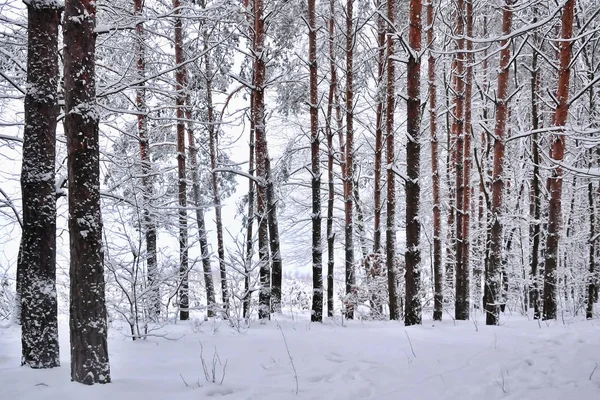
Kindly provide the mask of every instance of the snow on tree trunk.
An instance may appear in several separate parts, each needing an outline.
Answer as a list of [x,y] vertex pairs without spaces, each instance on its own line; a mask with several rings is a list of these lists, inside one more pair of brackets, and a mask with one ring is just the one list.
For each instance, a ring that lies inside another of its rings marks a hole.
[[201,197],[200,180],[197,155],[198,149],[194,136],[191,108],[189,96],[186,99],[187,105],[185,112],[187,122],[188,150],[188,157],[191,174],[193,203],[195,209],[202,263],[204,281],[207,299],[207,316],[211,317],[215,315],[216,304],[209,249],[205,221],[204,210],[201,204]]
[[334,310],[334,291],[333,282],[334,276],[335,238],[335,234],[333,230],[333,216],[335,193],[333,168],[335,155],[335,150],[333,145],[334,131],[332,127],[332,114],[337,84],[337,70],[335,56],[335,43],[334,39],[335,27],[335,0],[329,0],[329,7],[328,32],[329,49],[330,71],[330,79],[327,108],[326,123],[326,129],[328,156],[328,200],[327,223],[327,237],[328,259],[327,282],[327,311],[328,317],[332,317]]
[[176,78],[176,115],[177,159],[178,181],[178,202],[179,208],[178,215],[179,237],[179,277],[180,281],[179,286],[179,298],[180,320],[189,320],[189,277],[188,254],[187,201],[186,163],[185,156],[185,124],[184,117],[185,113],[186,85],[186,69],[184,63],[185,59],[183,51],[183,32],[181,14],[181,4],[180,0],[173,0],[174,32],[175,62],[177,67],[175,72]]
[[[150,289],[150,307],[149,312],[151,320],[159,317],[161,309],[160,289],[158,281],[156,244],[157,238],[157,229],[150,203],[154,195],[151,176],[152,171],[149,140],[145,82],[141,82],[136,92],[136,106],[139,113],[137,117],[137,125],[142,176],[141,180],[143,195],[143,222],[146,247],[146,257],[148,280],[148,285]],[[146,46],[143,19],[143,0],[134,0],[134,18],[138,19],[136,26],[136,39],[135,48],[137,79],[142,81],[146,75],[145,50]]]
[[548,218],[548,231],[546,239],[544,289],[543,320],[555,319],[557,314],[556,293],[558,254],[558,247],[562,215],[561,206],[563,170],[560,164],[564,158],[565,146],[564,128],[568,116],[569,106],[568,102],[570,81],[571,47],[571,39],[573,31],[575,0],[567,0],[563,8],[561,39],[559,43],[559,58],[558,87],[556,93],[556,98],[558,102],[553,119],[553,127],[557,128],[552,137],[551,144],[550,158],[555,162],[552,166],[551,176],[549,180],[549,188],[550,196]]
[[259,274],[260,285],[258,314],[260,319],[270,319],[271,307],[271,272],[269,254],[268,200],[267,191],[268,169],[268,155],[265,126],[265,112],[264,89],[266,67],[263,53],[264,49],[264,37],[263,0],[253,0],[254,22],[253,20],[254,32],[253,51],[255,56],[253,63],[254,74],[253,79],[252,112],[254,120],[256,169],[257,177],[260,183],[257,187],[257,210],[258,228]]
[[94,32],[96,16],[96,2],[89,0],[66,0],[64,25],[64,40],[65,130],[67,138],[68,160],[69,219],[70,247],[70,333],[71,355],[71,380],[87,384],[111,382],[107,341],[107,316],[105,304],[105,290],[102,233],[102,222],[100,206],[99,131],[98,125],[99,117],[96,107],[95,66],[95,50],[96,36]]
[[395,71],[393,59],[395,53],[393,37],[394,24],[396,9],[396,0],[388,0],[387,3],[386,15],[388,20],[386,45],[387,61],[386,104],[386,157],[387,199],[386,242],[386,267],[387,271],[390,315],[390,320],[398,320],[400,317],[400,311],[398,306],[397,289],[396,284],[397,279],[396,240],[396,209],[395,174],[394,170],[395,156],[394,114],[395,106]]
[[309,48],[309,96],[310,118],[311,144],[311,166],[312,178],[311,182],[312,192],[312,212],[311,216],[312,224],[312,258],[313,288],[311,321],[321,322],[323,317],[323,281],[322,274],[321,209],[320,189],[321,181],[319,140],[318,109],[318,84],[316,51],[317,45],[316,9],[315,0],[308,0],[308,16],[307,20],[309,33],[308,32]]
[[22,354],[21,364],[36,368],[52,368],[60,365],[59,354],[56,281],[56,200],[55,177],[55,150],[57,117],[59,112],[58,99],[58,28],[62,7],[55,2],[27,1],[28,16],[27,92],[25,98],[25,121],[21,178],[22,206],[23,210],[21,246],[18,260],[20,299],[20,311]]
[[421,15],[422,7],[422,0],[411,0],[409,15],[409,44],[410,50],[407,68],[407,147],[406,152],[407,156],[406,205],[406,250],[405,255],[406,279],[405,325],[409,326],[422,323],[421,286],[421,256],[420,241],[421,223],[419,214],[420,206],[420,155],[421,147],[420,143],[421,135],[420,123],[421,119],[420,74],[420,60],[422,25]]
[[346,15],[346,85],[345,92],[346,132],[345,155],[344,194],[345,226],[345,264],[346,318],[353,319],[354,315],[356,284],[354,266],[354,246],[353,235],[354,231],[353,208],[353,189],[354,167],[353,165],[354,139],[353,123],[354,117],[353,111],[354,107],[353,53],[355,37],[353,22],[353,6],[354,0],[347,0]]
[[[484,304],[487,325],[499,325],[499,309],[500,273],[502,269],[502,247],[503,243],[502,236],[502,216],[504,181],[504,141],[506,134],[506,124],[508,117],[507,103],[509,80],[510,47],[507,39],[501,41],[501,46],[496,101],[496,118],[494,148],[494,158],[492,188],[491,221],[490,253],[489,264],[485,272],[485,283]],[[507,36],[511,31],[513,0],[506,0],[503,12],[502,35]]]
[[[473,42],[470,40],[466,40],[466,69],[464,106],[463,155],[463,167],[462,188],[463,192],[462,211],[462,240],[460,243],[462,249],[461,254],[462,258],[457,269],[457,277],[460,272],[460,279],[461,283],[460,288],[457,284],[457,290],[461,291],[460,297],[463,309],[461,313],[462,319],[469,319],[470,295],[470,266],[469,262],[470,250],[470,236],[471,180],[471,168],[472,164],[471,153],[471,139],[472,135],[471,110],[473,78]],[[467,37],[473,37],[473,0],[465,0],[466,33]]]
[[218,172],[214,171],[217,167],[218,153],[218,130],[215,123],[214,109],[212,95],[213,76],[211,55],[209,49],[209,37],[208,32],[204,31],[204,50],[205,76],[206,92],[205,96],[207,111],[207,129],[209,137],[209,146],[210,164],[213,171],[211,175],[212,188],[217,238],[217,253],[219,260],[219,268],[223,307],[225,315],[229,315],[230,297],[228,287],[223,231],[221,197],[219,187],[220,180]]
[[432,184],[433,206],[433,244],[434,298],[434,311],[433,316],[434,320],[442,321],[443,303],[443,276],[442,253],[442,238],[440,200],[440,186],[438,156],[437,116],[436,111],[436,95],[435,72],[434,42],[435,40],[433,23],[434,21],[434,7],[433,0],[430,0],[427,4],[426,13],[427,39],[427,43],[429,51],[428,64],[429,111],[429,123],[431,142],[431,164]]
[[455,150],[454,166],[455,178],[455,195],[456,209],[455,213],[456,219],[455,229],[456,233],[455,254],[455,318],[459,320],[469,320],[468,285],[464,280],[465,274],[463,263],[463,254],[464,250],[463,241],[463,211],[464,191],[463,178],[464,156],[465,116],[465,67],[466,55],[465,50],[464,27],[465,13],[464,0],[456,0],[456,35],[458,36],[457,45],[456,66],[454,80],[455,107],[453,111],[452,134],[454,138]]

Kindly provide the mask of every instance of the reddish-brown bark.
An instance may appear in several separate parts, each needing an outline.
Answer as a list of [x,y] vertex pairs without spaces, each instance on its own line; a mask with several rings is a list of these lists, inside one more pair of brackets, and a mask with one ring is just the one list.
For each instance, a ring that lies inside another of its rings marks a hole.
[[96,109],[95,60],[96,35],[94,31],[96,18],[96,2],[91,0],[67,0],[65,4],[65,17],[63,26],[64,44],[69,51],[64,52],[65,115],[64,125],[67,138],[68,162],[70,260],[70,334],[71,356],[71,380],[87,384],[111,382],[107,340],[107,316],[105,303],[104,258],[102,236],[102,221],[100,203],[100,180],[99,117]]
[[545,262],[543,320],[555,319],[557,311],[556,293],[558,254],[558,246],[562,214],[561,207],[563,169],[560,165],[564,157],[565,149],[565,138],[563,130],[567,120],[569,107],[570,66],[571,62],[571,39],[573,31],[575,0],[568,0],[563,7],[562,17],[561,40],[559,44],[559,60],[558,87],[556,93],[556,98],[558,102],[553,118],[553,126],[560,129],[552,135],[550,157],[555,162],[549,181],[549,187],[550,197],[548,215],[548,231],[546,241]]
[[[491,217],[491,227],[490,256],[489,263],[485,276],[484,308],[486,312],[486,325],[495,325],[499,324],[499,307],[500,273],[502,269],[502,210],[504,186],[503,166],[504,158],[504,142],[506,134],[506,124],[508,116],[507,100],[510,74],[509,76],[510,47],[507,40],[502,40],[501,47],[498,74],[496,106],[496,118],[494,148],[494,158],[492,188]],[[502,35],[508,35],[511,31],[513,0],[506,0],[503,12]]]

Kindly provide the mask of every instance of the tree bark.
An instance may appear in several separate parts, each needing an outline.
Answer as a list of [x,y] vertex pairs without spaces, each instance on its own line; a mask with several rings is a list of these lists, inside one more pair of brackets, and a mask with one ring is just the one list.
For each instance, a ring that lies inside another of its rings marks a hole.
[[345,162],[344,187],[345,221],[345,268],[346,298],[346,318],[350,319],[354,319],[354,313],[356,289],[354,265],[354,250],[353,233],[354,229],[353,208],[353,199],[354,167],[353,163],[354,149],[354,131],[353,124],[354,116],[353,112],[354,104],[354,88],[353,69],[354,53],[353,55],[355,33],[353,23],[353,10],[354,0],[347,0],[346,15],[346,86],[345,90],[346,124]]
[[[463,195],[461,215],[462,213],[462,237],[460,243],[462,249],[461,254],[462,258],[457,269],[457,277],[460,272],[461,286],[457,286],[457,290],[461,292],[459,297],[461,302],[461,319],[468,319],[470,308],[470,244],[471,172],[472,163],[471,152],[472,125],[471,120],[471,112],[473,77],[473,45],[472,41],[467,39],[466,41],[466,51],[465,55],[466,67],[464,108],[463,155],[463,166],[462,189]],[[466,35],[469,38],[473,37],[473,0],[465,0]]]
[[332,128],[332,113],[337,84],[337,70],[335,56],[335,45],[334,41],[335,25],[335,0],[329,0],[329,11],[328,30],[330,69],[330,80],[326,121],[326,129],[328,156],[328,200],[327,223],[328,270],[327,271],[327,311],[328,317],[333,317],[334,309],[334,295],[333,278],[334,280],[335,234],[333,228],[333,216],[335,193],[333,168],[334,162],[335,152],[333,144],[334,131]]
[[311,142],[311,166],[312,178],[311,182],[312,192],[312,253],[313,291],[311,321],[316,322],[321,322],[323,317],[323,290],[322,267],[321,219],[321,210],[320,187],[321,181],[320,162],[318,114],[318,84],[316,51],[317,45],[316,7],[315,0],[308,0],[308,16],[307,20],[309,33],[309,96],[310,118]]
[[452,134],[455,139],[455,157],[454,161],[455,183],[456,219],[455,268],[455,318],[459,320],[468,320],[469,316],[468,282],[465,282],[465,270],[463,253],[464,249],[463,221],[464,217],[464,194],[465,188],[463,183],[464,159],[465,115],[465,66],[466,58],[464,33],[465,9],[464,0],[457,0],[456,21],[457,48],[454,91],[455,95],[455,104],[452,127]]
[[393,34],[393,25],[395,20],[396,6],[396,0],[387,0],[387,6],[386,15],[388,20],[386,45],[387,65],[386,106],[386,157],[387,199],[386,242],[386,266],[387,272],[390,315],[390,320],[398,320],[400,317],[400,311],[398,305],[396,267],[396,198],[394,164],[395,160],[394,109],[395,111],[395,66],[392,59],[395,53],[394,49]]
[[179,240],[179,253],[180,257],[179,274],[180,281],[179,292],[179,296],[180,320],[189,320],[189,277],[188,254],[187,200],[186,162],[185,157],[185,127],[184,114],[186,96],[187,74],[184,64],[185,58],[183,51],[183,35],[181,13],[181,4],[180,0],[173,0],[174,34],[176,73],[176,115],[177,123],[176,127],[177,141],[178,198],[179,212],[178,210]]
[[213,73],[211,55],[209,49],[209,36],[205,30],[204,35],[204,42],[205,86],[205,96],[207,111],[207,130],[209,138],[209,151],[210,163],[212,171],[211,176],[213,203],[215,210],[215,218],[217,238],[217,253],[219,260],[219,266],[221,289],[224,315],[229,316],[230,298],[227,279],[227,272],[225,258],[223,231],[221,197],[219,187],[220,181],[218,172],[214,171],[218,166],[218,132],[215,121],[212,91],[213,77]]
[[21,179],[23,219],[21,244],[17,267],[20,292],[20,312],[22,353],[21,364],[36,368],[51,368],[60,366],[58,335],[56,280],[56,219],[55,150],[57,117],[59,112],[58,99],[58,27],[63,7],[54,2],[30,0],[26,2],[28,13],[27,91],[25,98],[25,117]]
[[434,298],[434,309],[433,316],[434,320],[442,321],[443,303],[443,276],[442,253],[442,245],[441,238],[442,232],[441,225],[440,190],[438,156],[437,119],[436,108],[435,58],[433,53],[435,40],[433,24],[434,22],[434,1],[430,0],[427,4],[426,11],[427,43],[429,51],[428,64],[429,111],[429,123],[431,143],[431,162],[432,184],[433,206],[433,244]]
[[[158,280],[157,257],[157,232],[156,223],[152,211],[151,200],[153,196],[153,188],[151,175],[152,171],[150,153],[145,83],[140,83],[136,93],[137,121],[137,125],[142,176],[141,181],[143,194],[143,224],[146,247],[146,256],[148,284],[150,294],[149,305],[149,314],[151,319],[155,320],[160,316],[161,308],[160,288]],[[145,31],[143,21],[143,10],[144,4],[142,0],[134,0],[133,4],[134,14],[136,20],[136,40],[135,47],[137,79],[142,81],[146,74],[145,47]]]
[[[501,45],[497,89],[495,134],[494,145],[494,159],[492,189],[490,251],[489,265],[486,270],[485,283],[484,304],[487,325],[498,325],[500,312],[498,301],[500,286],[500,272],[502,268],[502,214],[504,183],[503,167],[504,157],[504,141],[506,133],[506,125],[508,114],[507,103],[509,80],[510,47],[507,40],[502,40]],[[511,31],[513,0],[506,0],[503,12],[502,35],[508,35]]]
[[569,93],[571,52],[571,39],[573,31],[574,10],[575,0],[568,0],[564,6],[562,16],[561,40],[559,44],[559,59],[560,63],[556,96],[558,102],[553,119],[553,127],[559,128],[552,136],[550,158],[556,163],[552,167],[551,177],[549,179],[549,188],[550,196],[548,218],[548,231],[546,241],[544,289],[543,320],[555,319],[557,314],[556,294],[558,249],[562,213],[561,206],[563,172],[560,164],[563,160],[565,149],[565,137],[563,131],[566,124],[569,107],[568,97]]
[[267,192],[268,170],[268,156],[265,125],[264,87],[266,70],[265,62],[263,57],[264,43],[264,37],[263,0],[253,0],[254,24],[253,52],[255,57],[253,62],[254,80],[252,100],[256,145],[255,149],[257,177],[260,183],[257,187],[257,216],[258,222],[259,272],[260,287],[259,298],[259,319],[270,319],[271,307],[271,273],[269,253],[268,199]]
[[420,239],[421,224],[419,215],[420,207],[420,146],[421,132],[420,126],[421,116],[420,78],[420,60],[422,25],[421,15],[422,9],[422,0],[411,0],[409,15],[409,45],[410,49],[407,70],[407,169],[406,194],[406,233],[407,247],[405,255],[406,277],[405,325],[409,326],[422,323],[421,286],[421,262]]
[[215,314],[215,309],[216,303],[214,286],[212,276],[211,264],[205,222],[204,210],[202,206],[200,184],[200,180],[197,155],[198,149],[194,136],[190,99],[188,95],[186,100],[188,104],[185,111],[187,123],[188,149],[188,156],[192,182],[193,204],[195,209],[202,263],[205,288],[207,299],[207,316],[212,318]]
[[96,16],[96,2],[89,0],[66,0],[64,26],[64,51],[65,126],[68,154],[69,225],[70,241],[70,332],[71,354],[71,380],[87,384],[111,382],[107,340],[107,316],[105,304],[105,290],[102,233],[102,223],[100,203],[99,136],[99,117],[96,109],[95,74],[95,48],[96,36],[94,32]]

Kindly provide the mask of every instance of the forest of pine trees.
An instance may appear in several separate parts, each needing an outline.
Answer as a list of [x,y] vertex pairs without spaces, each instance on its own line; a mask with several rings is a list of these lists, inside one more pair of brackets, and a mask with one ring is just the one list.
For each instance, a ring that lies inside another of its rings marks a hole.
[[58,317],[69,315],[71,379],[86,384],[111,382],[106,331],[114,320],[125,321],[130,339],[144,339],[155,326],[193,318],[220,318],[235,326],[249,326],[254,319],[266,321],[292,307],[302,307],[316,323],[330,318],[403,321],[406,326],[423,324],[424,319],[474,320],[483,315],[487,325],[499,325],[508,311],[547,321],[574,314],[596,319],[600,262],[600,91],[600,6],[597,0],[370,0],[171,0],[0,0],[0,248],[0,319],[21,324],[22,364],[37,368],[59,367]]

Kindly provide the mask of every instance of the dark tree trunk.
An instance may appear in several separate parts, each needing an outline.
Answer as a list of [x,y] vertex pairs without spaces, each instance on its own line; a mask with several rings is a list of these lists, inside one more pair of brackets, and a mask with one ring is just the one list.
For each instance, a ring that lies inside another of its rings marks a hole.
[[[497,90],[495,135],[494,144],[494,161],[492,187],[491,222],[489,266],[486,270],[485,283],[484,306],[486,313],[486,325],[498,325],[500,313],[498,299],[500,288],[500,272],[502,268],[502,214],[504,183],[503,167],[504,157],[504,141],[506,133],[506,125],[508,114],[507,103],[509,80],[510,47],[507,40],[502,40],[501,45]],[[511,31],[513,0],[506,0],[503,14],[502,35],[508,35]]]
[[267,186],[268,212],[267,216],[268,218],[269,244],[271,255],[272,289],[272,302],[271,306],[273,312],[281,312],[282,308],[282,264],[277,214],[277,202],[275,190],[275,183],[273,179],[270,163],[267,152],[266,157]]
[[[390,315],[390,320],[398,320],[400,317],[400,311],[398,306],[396,266],[396,209],[395,175],[393,168],[395,161],[395,146],[394,123],[395,97],[395,66],[392,59],[394,55],[393,26],[387,25],[387,32],[386,48],[387,60],[386,109],[386,161],[387,167],[386,171],[387,183],[387,209],[386,232],[386,267],[387,271]],[[394,24],[396,10],[396,0],[387,0],[387,15],[388,23],[392,25]]]
[[[137,117],[137,125],[142,176],[141,180],[143,195],[143,224],[146,246],[146,257],[149,293],[149,314],[151,319],[156,319],[160,316],[161,306],[160,289],[158,279],[156,244],[157,240],[157,230],[151,204],[153,192],[151,173],[152,173],[149,139],[145,83],[140,83],[136,93],[136,106],[139,113]],[[142,81],[146,75],[145,50],[146,46],[145,39],[145,31],[143,22],[143,0],[134,0],[134,18],[136,18],[136,36],[135,51],[136,57],[137,79]]]
[[[244,283],[243,308],[242,312],[243,318],[248,319],[249,317],[251,296],[252,292],[250,286],[250,278],[252,267],[252,260],[254,252],[254,240],[253,236],[255,192],[255,185],[253,179],[249,178],[248,181],[249,185],[248,190],[248,209],[246,231],[246,250],[244,270]],[[253,95],[255,91],[251,91],[250,96],[250,116],[249,120],[250,128],[248,172],[250,176],[254,176],[255,144],[254,105]],[[251,13],[247,12],[246,17],[250,34],[252,34],[251,26],[252,22]],[[243,0],[243,4],[246,10],[249,10],[249,0]],[[254,86],[254,74],[251,80]]]
[[187,200],[186,162],[185,157],[185,128],[184,113],[186,94],[186,86],[187,82],[186,73],[186,68],[183,64],[185,60],[183,49],[183,37],[180,0],[173,0],[174,34],[176,73],[176,112],[177,124],[176,128],[177,136],[178,193],[179,210],[178,214],[179,234],[179,253],[180,257],[179,274],[180,281],[179,296],[180,320],[189,320],[189,277],[188,254]]
[[312,202],[312,253],[313,291],[311,321],[321,322],[323,315],[323,290],[322,267],[321,219],[321,211],[320,188],[321,181],[320,162],[318,114],[318,84],[316,50],[317,44],[317,33],[315,4],[315,0],[308,0],[308,18],[307,18],[309,33],[309,95],[311,142]]
[[562,25],[561,40],[559,44],[560,53],[559,58],[560,63],[556,98],[558,102],[553,119],[553,126],[559,130],[552,136],[550,158],[558,164],[553,164],[549,185],[550,199],[548,217],[548,231],[546,240],[543,318],[544,320],[555,319],[557,314],[556,294],[558,250],[562,213],[561,206],[563,172],[560,164],[563,160],[565,149],[565,139],[563,131],[568,115],[569,105],[568,98],[569,92],[571,53],[571,39],[573,30],[574,10],[575,0],[568,0],[564,6],[562,16]]
[[354,105],[353,52],[355,35],[353,21],[353,10],[354,0],[347,0],[346,15],[346,86],[345,91],[346,99],[346,133],[345,156],[344,192],[345,214],[345,265],[346,303],[346,316],[349,320],[354,318],[354,313],[356,289],[354,265],[354,248],[353,233],[354,229],[353,208],[353,198],[354,168],[353,164],[354,140],[353,122],[354,118],[353,109]]
[[594,198],[594,185],[591,179],[588,185],[588,199],[590,223],[589,232],[590,236],[589,253],[589,266],[588,291],[586,313],[586,318],[589,319],[593,318],[593,311],[596,300],[598,273],[595,269],[596,258],[596,254],[599,240],[596,236],[596,214]]
[[[460,243],[462,249],[461,254],[462,258],[457,269],[457,277],[460,273],[461,286],[457,286],[457,292],[460,291],[460,295],[461,309],[461,319],[465,320],[469,318],[470,305],[470,243],[471,189],[471,169],[472,165],[471,152],[472,125],[471,120],[471,111],[473,76],[473,55],[472,50],[473,44],[471,40],[466,40],[466,51],[465,55],[466,67],[466,72],[464,97],[463,166],[462,189],[463,195],[461,215],[462,215],[462,235]],[[466,35],[470,38],[473,37],[473,0],[465,0]]]
[[56,284],[56,200],[55,177],[55,151],[57,116],[59,112],[58,99],[58,29],[62,7],[54,2],[28,1],[28,44],[27,67],[27,91],[25,99],[25,121],[21,178],[22,206],[23,210],[21,246],[18,261],[20,297],[20,310],[22,353],[21,364],[36,368],[52,368],[60,365],[58,335]]
[[337,70],[335,62],[334,40],[335,24],[335,0],[330,0],[329,19],[328,23],[330,68],[330,78],[326,122],[326,129],[328,156],[328,200],[327,223],[328,270],[327,271],[327,315],[332,318],[334,311],[334,290],[333,286],[334,270],[334,256],[335,234],[333,230],[333,215],[335,194],[333,169],[335,152],[333,144],[334,131],[332,128],[332,116],[333,106],[337,82]]
[[105,291],[100,194],[99,142],[98,115],[96,110],[95,75],[95,29],[96,2],[89,0],[66,0],[64,30],[64,61],[65,108],[65,130],[67,138],[68,160],[69,219],[70,247],[70,333],[71,355],[71,380],[87,384],[111,382],[107,341],[107,316],[105,304]]
[[420,206],[420,146],[421,131],[420,127],[421,115],[420,74],[420,60],[422,25],[421,17],[422,5],[421,0],[411,0],[409,15],[409,46],[411,50],[409,54],[407,70],[407,164],[406,199],[406,251],[405,255],[406,277],[405,325],[409,326],[422,323],[421,287],[421,272],[420,231],[421,226],[419,214]]
[[[534,310],[534,319],[539,319],[541,315],[539,297],[539,280],[538,275],[541,232],[541,193],[540,170],[540,155],[539,148],[538,133],[534,133],[531,138],[531,149],[533,168],[531,180],[530,216],[531,220],[530,227],[531,252],[530,263],[531,283],[529,296],[530,298],[530,303]],[[532,130],[537,131],[540,127],[540,119],[538,107],[538,97],[540,89],[540,71],[537,63],[538,59],[538,52],[534,50],[532,55],[531,76],[531,116]],[[533,38],[535,45],[539,43],[536,33]],[[537,9],[534,8],[534,16],[537,16]]]
[[464,0],[457,0],[456,21],[456,35],[458,35],[457,46],[454,93],[455,97],[454,101],[455,105],[452,127],[452,134],[455,139],[455,157],[454,161],[455,169],[456,232],[455,255],[455,318],[459,320],[468,320],[469,316],[468,282],[465,282],[465,270],[463,253],[464,253],[463,221],[464,217],[464,194],[465,188],[463,183],[465,122],[465,64],[466,60],[464,32],[465,11]]
[[258,224],[259,278],[260,282],[259,303],[259,319],[270,319],[271,307],[271,272],[269,254],[268,198],[267,193],[268,171],[268,156],[265,125],[265,113],[264,88],[266,69],[265,62],[263,58],[264,38],[263,0],[253,0],[254,22],[253,20],[254,34],[253,48],[255,56],[253,64],[254,71],[252,103],[256,144],[255,151],[257,177],[260,183],[257,187],[257,214]]
[[443,278],[442,249],[441,234],[442,236],[441,221],[440,198],[440,190],[438,156],[437,120],[436,107],[435,58],[433,54],[435,37],[433,28],[434,16],[434,7],[433,0],[429,0],[426,7],[427,45],[429,49],[428,66],[429,110],[429,119],[431,143],[431,162],[432,184],[433,206],[433,252],[434,306],[433,319],[442,321],[443,303]]

